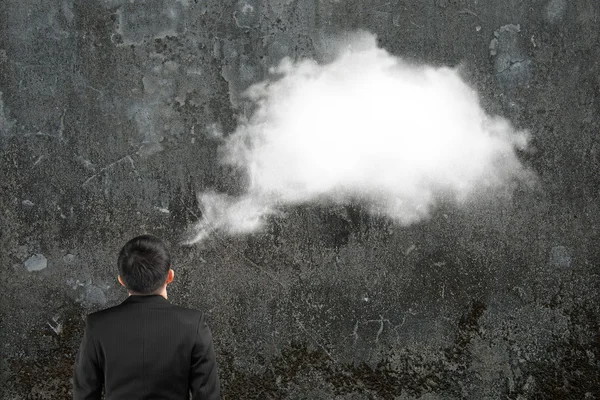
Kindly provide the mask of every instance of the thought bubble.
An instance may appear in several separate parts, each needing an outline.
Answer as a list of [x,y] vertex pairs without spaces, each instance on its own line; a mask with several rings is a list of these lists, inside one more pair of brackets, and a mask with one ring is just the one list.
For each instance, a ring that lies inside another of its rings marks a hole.
[[230,234],[249,233],[261,229],[268,215],[285,211],[286,207],[304,204],[360,204],[371,213],[384,216],[401,225],[408,225],[426,219],[440,195],[449,196],[458,203],[467,200],[483,188],[502,186],[524,170],[516,154],[516,149],[525,149],[527,142],[527,132],[518,131],[504,118],[486,113],[481,105],[477,92],[465,82],[455,68],[411,64],[377,46],[375,35],[361,32],[347,42],[333,41],[329,62],[319,63],[311,59],[296,61],[287,58],[270,71],[269,79],[251,86],[244,94],[253,110],[247,118],[240,120],[236,130],[223,141],[222,162],[243,171],[248,183],[244,195],[236,196],[213,192],[198,193],[203,214],[189,243],[199,242],[215,230]]

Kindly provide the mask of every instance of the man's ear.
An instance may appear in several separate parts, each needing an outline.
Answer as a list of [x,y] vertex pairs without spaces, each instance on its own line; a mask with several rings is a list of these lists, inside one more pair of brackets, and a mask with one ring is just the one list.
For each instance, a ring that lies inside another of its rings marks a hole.
[[172,282],[174,278],[174,271],[171,269],[170,268],[166,281],[167,285],[168,284]]
[[118,280],[120,284],[124,287],[126,287],[126,286],[123,281],[120,275],[118,275]]

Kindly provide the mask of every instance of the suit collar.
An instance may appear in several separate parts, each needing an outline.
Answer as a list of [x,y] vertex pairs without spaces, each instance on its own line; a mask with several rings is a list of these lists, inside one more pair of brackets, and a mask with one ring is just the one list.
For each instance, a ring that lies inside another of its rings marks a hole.
[[131,295],[122,303],[125,304],[137,303],[158,304],[170,304],[169,301],[160,295]]

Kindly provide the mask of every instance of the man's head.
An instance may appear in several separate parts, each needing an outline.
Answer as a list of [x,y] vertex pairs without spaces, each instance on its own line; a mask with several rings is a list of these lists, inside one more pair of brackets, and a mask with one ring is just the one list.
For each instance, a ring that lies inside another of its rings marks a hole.
[[119,254],[118,259],[119,280],[131,293],[138,294],[161,294],[164,290],[167,284],[171,282],[173,278],[173,273],[171,266],[170,254],[165,244],[159,239],[150,235],[142,235],[132,239],[124,245]]

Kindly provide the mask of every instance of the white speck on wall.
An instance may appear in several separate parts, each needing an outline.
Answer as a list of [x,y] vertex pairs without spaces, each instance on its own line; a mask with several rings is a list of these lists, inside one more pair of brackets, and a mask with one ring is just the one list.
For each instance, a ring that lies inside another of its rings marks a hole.
[[122,45],[128,45],[140,43],[144,40],[150,38],[164,38],[168,36],[176,36],[184,30],[182,14],[183,8],[187,5],[185,1],[175,2],[164,0],[158,0],[150,2],[145,2],[144,7],[139,7],[137,3],[130,0],[129,4],[124,4],[116,10],[119,20],[117,33],[123,36],[123,41]]
[[8,134],[10,130],[11,130],[15,127],[14,121],[8,120],[5,115],[5,106],[2,98],[4,93],[0,91],[0,134]]
[[497,54],[498,40],[495,36],[490,42],[489,47],[491,57],[492,56],[496,56]]
[[567,4],[566,0],[550,0],[546,7],[546,18],[549,22],[553,23],[561,21],[564,16],[566,10]]
[[218,124],[214,123],[207,126],[206,129],[208,136],[214,139],[222,139],[223,137],[223,133],[221,128]]
[[135,107],[133,110],[133,115],[139,131],[145,136],[137,152],[138,155],[142,157],[148,157],[163,150],[161,143],[164,139],[156,127],[158,117],[157,116],[155,110],[151,105],[147,107]]
[[280,15],[284,13],[289,5],[290,5],[295,1],[291,0],[272,0],[269,2],[271,8],[274,12],[276,15]]
[[107,302],[106,296],[101,288],[97,286],[91,285],[86,288],[85,300],[90,303],[94,304],[103,305]]
[[188,75],[194,75],[203,76],[204,74],[203,70],[200,68],[197,67],[193,68],[187,68],[186,72],[187,72]]
[[30,207],[34,206],[34,203],[32,201],[28,200],[23,200],[22,203],[23,206]]
[[494,32],[494,37],[489,44],[490,56],[495,57],[494,63],[496,75],[502,83],[511,86],[523,84],[527,82],[531,76],[532,62],[527,55],[521,48],[521,41],[520,36],[521,32],[521,28],[519,24],[508,24],[501,27]]
[[81,156],[78,156],[74,159],[79,162],[81,166],[85,168],[87,171],[94,172],[96,171],[95,165],[90,161],[86,159]]
[[550,265],[560,268],[567,268],[571,267],[572,263],[572,257],[569,248],[562,246],[555,246],[550,250],[549,261]]
[[46,268],[47,266],[47,261],[46,257],[42,254],[34,254],[28,259],[24,262],[24,265],[26,269],[30,272],[36,271],[40,271]]
[[80,281],[79,279],[69,279],[65,282],[74,290],[76,290],[80,288],[81,287],[85,287],[88,283]]
[[52,321],[48,321],[47,324],[52,331],[57,335],[58,335],[62,334],[63,330],[63,325],[59,321],[58,317],[56,316],[52,318]]
[[254,8],[251,4],[245,3],[244,3],[241,10],[243,14],[244,13],[245,14],[249,12],[254,12]]
[[259,15],[258,11],[260,4],[260,2],[256,0],[240,0],[237,4],[235,10],[232,15],[234,21],[237,26],[246,28],[250,28],[258,26],[258,21]]

